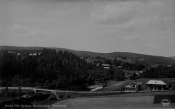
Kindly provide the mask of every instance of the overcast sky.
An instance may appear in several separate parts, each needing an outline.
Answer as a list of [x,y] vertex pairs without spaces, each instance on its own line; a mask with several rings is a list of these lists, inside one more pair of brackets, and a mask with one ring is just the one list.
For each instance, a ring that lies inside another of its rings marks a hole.
[[82,50],[98,52],[133,52],[137,53],[154,55],[165,56],[175,56],[175,0],[0,0],[0,45],[21,46],[32,46],[55,47],[67,48],[77,50]]

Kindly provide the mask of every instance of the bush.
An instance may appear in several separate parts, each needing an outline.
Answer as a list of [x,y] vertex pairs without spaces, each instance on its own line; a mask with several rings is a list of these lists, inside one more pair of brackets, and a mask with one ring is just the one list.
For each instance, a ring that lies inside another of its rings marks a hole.
[[5,90],[1,89],[3,90],[0,90],[0,97],[4,97],[5,95]]
[[67,93],[63,96],[63,99],[67,99],[71,97],[71,95]]
[[51,94],[48,98],[47,100],[57,100],[57,97],[53,94]]
[[16,90],[11,90],[8,92],[8,96],[13,97],[17,97],[18,93],[18,91]]
[[68,98],[70,98],[72,96],[68,94],[68,95],[65,96]]
[[[19,96],[26,95],[31,95],[36,93],[32,90],[27,89],[23,89],[20,91],[17,89],[8,89],[8,93],[6,90],[7,89],[4,89],[0,90],[0,97],[4,97],[5,95],[11,97],[17,97],[18,94]],[[20,93],[20,94],[19,95],[19,93]]]
[[24,95],[32,95],[36,93],[32,90],[28,89],[22,89],[21,94]]
[[59,98],[63,98],[63,95],[59,95]]
[[47,100],[50,95],[51,94],[42,94],[38,96],[38,100]]

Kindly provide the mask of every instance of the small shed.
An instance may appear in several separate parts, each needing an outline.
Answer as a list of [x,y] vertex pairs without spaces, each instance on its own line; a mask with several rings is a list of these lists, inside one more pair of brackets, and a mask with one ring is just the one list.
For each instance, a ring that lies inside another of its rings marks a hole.
[[166,87],[166,83],[164,81],[160,80],[149,80],[146,84],[146,88],[152,90],[164,90]]

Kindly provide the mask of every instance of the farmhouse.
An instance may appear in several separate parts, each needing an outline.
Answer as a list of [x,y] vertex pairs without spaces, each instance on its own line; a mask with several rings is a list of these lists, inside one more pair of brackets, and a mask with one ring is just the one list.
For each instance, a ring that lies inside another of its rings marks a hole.
[[109,69],[110,68],[110,64],[102,64],[102,65],[105,69]]
[[161,80],[149,80],[146,84],[146,89],[149,90],[164,90],[166,86],[166,83]]
[[131,79],[131,78],[135,72],[136,76],[137,74],[137,78],[140,78],[142,74],[142,71],[129,70],[123,70],[123,71],[125,74],[125,78],[130,79]]
[[122,69],[122,66],[117,66],[118,69]]
[[37,56],[37,54],[39,55],[43,54],[39,52],[39,53],[30,53],[29,56]]
[[38,54],[36,53],[30,53],[29,56],[36,56]]
[[129,90],[132,91],[130,90],[134,91],[138,90],[142,90],[142,82],[134,82],[126,86],[125,87],[125,91]]

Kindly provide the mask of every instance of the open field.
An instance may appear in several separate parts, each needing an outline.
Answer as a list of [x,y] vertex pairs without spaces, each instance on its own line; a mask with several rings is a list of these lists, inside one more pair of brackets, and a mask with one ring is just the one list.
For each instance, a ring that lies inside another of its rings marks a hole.
[[114,83],[111,85],[107,87],[106,87],[103,89],[97,90],[100,91],[104,91],[102,90],[109,91],[116,91],[123,90],[125,86],[135,81],[133,80],[125,80],[127,81],[122,81]]
[[[106,97],[88,98],[82,98],[70,99],[57,102],[51,105],[66,109],[137,109],[148,108],[150,109],[155,108],[153,109],[158,108],[156,109],[165,108],[161,105],[163,104],[153,104],[154,96],[142,96],[138,97]],[[167,108],[174,108],[175,106],[175,104],[169,104],[171,105]],[[47,109],[55,109],[55,108],[51,106],[51,107]]]
[[[28,109],[57,109],[61,108],[68,109],[117,109],[132,109],[130,108],[136,109],[140,109],[145,108],[149,109],[156,108],[158,109],[163,108],[163,105],[159,103],[158,104],[154,104],[154,96],[157,95],[175,95],[175,91],[173,90],[168,90],[170,91],[156,92],[145,92],[121,94],[114,95],[92,96],[82,96],[69,99],[51,100],[45,100],[40,102],[34,103],[36,107],[34,108],[25,108]],[[169,108],[175,108],[175,103],[171,103]],[[37,106],[42,106],[37,108],[36,108]],[[51,107],[46,107],[46,106],[50,106]]]
[[175,103],[171,103],[169,107],[162,107],[164,106],[160,103],[158,103],[154,104],[154,96],[157,95],[175,95],[175,91],[169,91],[167,92],[156,92],[138,93],[132,93],[115,95],[103,96],[82,97],[77,97],[74,99],[70,99],[59,101],[45,101],[40,104],[43,105],[47,105],[51,107],[47,108],[44,109],[48,109],[58,109],[53,107],[53,106],[58,107],[61,109],[155,109],[166,108],[171,109],[175,108]]

